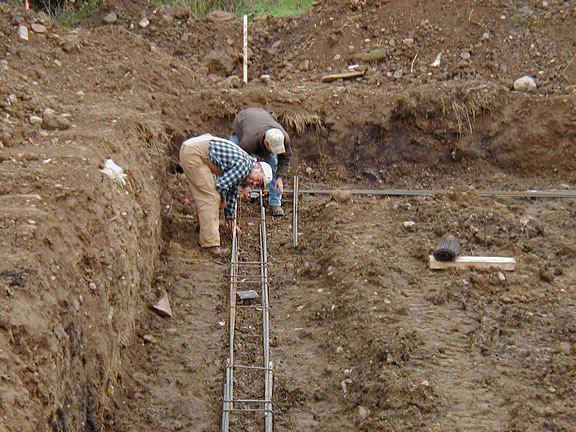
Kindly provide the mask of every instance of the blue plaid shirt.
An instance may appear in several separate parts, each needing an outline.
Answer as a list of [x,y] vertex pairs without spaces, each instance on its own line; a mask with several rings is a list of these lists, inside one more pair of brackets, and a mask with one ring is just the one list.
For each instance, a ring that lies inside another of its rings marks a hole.
[[210,159],[219,167],[223,174],[217,177],[216,183],[216,187],[222,198],[227,202],[227,206],[224,210],[226,219],[233,219],[235,215],[236,204],[239,190],[238,189],[239,185],[247,178],[257,161],[257,159],[247,153],[234,143],[224,139],[214,138],[210,140],[209,153]]

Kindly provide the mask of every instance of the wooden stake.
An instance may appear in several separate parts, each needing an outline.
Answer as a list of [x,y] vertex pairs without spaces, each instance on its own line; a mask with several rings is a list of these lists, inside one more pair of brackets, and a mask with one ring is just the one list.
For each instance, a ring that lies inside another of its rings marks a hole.
[[243,80],[246,84],[248,81],[248,38],[247,34],[248,30],[248,16],[244,14],[243,19],[243,50],[244,54],[243,63]]

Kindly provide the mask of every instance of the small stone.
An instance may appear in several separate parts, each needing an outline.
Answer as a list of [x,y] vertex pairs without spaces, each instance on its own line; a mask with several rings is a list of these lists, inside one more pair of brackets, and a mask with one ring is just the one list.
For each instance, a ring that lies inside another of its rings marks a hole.
[[529,92],[533,91],[537,89],[537,86],[535,81],[532,77],[528,76],[523,76],[515,81],[514,84],[514,90],[518,91]]
[[333,190],[331,194],[332,199],[339,203],[345,203],[350,201],[351,199],[351,195],[352,195],[351,191],[343,190]]
[[362,421],[366,419],[368,416],[370,412],[368,409],[360,405],[356,407],[356,417],[358,421]]
[[17,32],[17,35],[23,40],[28,41],[29,39],[29,34],[28,29],[27,27],[23,25],[19,25]]
[[117,20],[117,16],[116,12],[112,11],[110,12],[104,16],[103,21],[108,24],[112,24],[116,22]]
[[64,116],[58,116],[50,115],[44,117],[43,122],[43,127],[48,130],[65,130],[70,128],[72,124],[70,120]]
[[31,29],[36,33],[44,33],[48,30],[47,29],[44,25],[36,23],[35,23],[31,25]]
[[409,232],[414,232],[416,229],[416,223],[413,221],[405,221],[403,224],[404,228]]
[[471,57],[471,56],[470,52],[466,51],[460,53],[460,57],[465,60],[469,60]]
[[33,125],[37,125],[42,123],[43,119],[37,116],[33,115],[31,117],[30,115],[29,122]]
[[151,344],[155,344],[157,343],[157,339],[152,335],[147,334],[147,335],[142,336],[142,338],[146,343]]
[[140,28],[145,28],[149,26],[150,22],[147,18],[144,18],[140,20],[138,24]]

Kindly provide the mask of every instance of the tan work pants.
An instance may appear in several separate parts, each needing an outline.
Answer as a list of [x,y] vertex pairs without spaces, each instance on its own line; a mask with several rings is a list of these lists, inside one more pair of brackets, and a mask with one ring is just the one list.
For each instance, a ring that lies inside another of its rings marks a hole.
[[180,163],[185,173],[196,208],[198,216],[200,228],[200,233],[199,242],[201,247],[209,247],[220,246],[219,220],[219,216],[221,197],[215,186],[216,176],[222,174],[216,165],[209,159],[209,142],[212,136],[208,135],[202,135],[185,141],[181,147],[180,152]]

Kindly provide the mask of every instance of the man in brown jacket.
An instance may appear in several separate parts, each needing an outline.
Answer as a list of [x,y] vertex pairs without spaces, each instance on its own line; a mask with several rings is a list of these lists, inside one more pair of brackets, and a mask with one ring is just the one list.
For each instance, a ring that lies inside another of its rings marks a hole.
[[[288,174],[292,155],[289,135],[277,121],[265,110],[261,108],[246,108],[237,114],[232,126],[234,133],[229,139],[236,143],[248,153],[259,157],[270,165],[273,171],[273,178],[269,188],[269,196],[268,203],[272,216],[284,216],[284,212],[281,206],[281,201],[284,188],[284,179]],[[244,188],[243,195],[248,195],[251,188]]]

